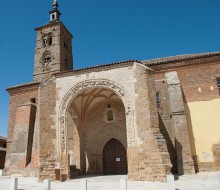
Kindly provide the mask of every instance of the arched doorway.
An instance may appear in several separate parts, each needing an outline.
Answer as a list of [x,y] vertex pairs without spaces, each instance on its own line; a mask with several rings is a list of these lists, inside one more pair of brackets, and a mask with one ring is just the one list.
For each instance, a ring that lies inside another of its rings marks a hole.
[[108,141],[104,147],[103,152],[103,173],[106,174],[127,174],[127,158],[126,151],[124,147],[121,142],[115,139],[112,139]]
[[126,155],[127,141],[126,118],[125,108],[121,99],[114,91],[104,88],[87,88],[79,93],[72,101],[68,109],[67,118],[67,151],[69,155],[69,161],[70,167],[69,169],[71,178],[81,175],[103,175],[103,148],[110,139],[118,139],[116,145],[121,148],[119,150],[120,154],[116,153],[117,159],[121,155],[126,158],[120,158],[125,161],[125,166],[121,167],[121,160],[117,161],[116,168],[120,168],[112,173],[125,174],[127,173],[127,162]]

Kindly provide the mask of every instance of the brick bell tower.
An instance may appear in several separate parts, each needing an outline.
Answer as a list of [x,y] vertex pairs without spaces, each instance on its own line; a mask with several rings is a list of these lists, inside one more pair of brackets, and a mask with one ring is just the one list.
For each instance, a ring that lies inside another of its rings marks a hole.
[[33,80],[36,82],[40,82],[51,76],[54,73],[63,71],[72,70],[73,69],[72,46],[72,35],[60,20],[61,14],[58,9],[58,1],[54,0],[53,4],[53,8],[50,12],[50,22],[46,25],[35,29],[37,33],[36,42],[35,54],[34,63],[34,71]]

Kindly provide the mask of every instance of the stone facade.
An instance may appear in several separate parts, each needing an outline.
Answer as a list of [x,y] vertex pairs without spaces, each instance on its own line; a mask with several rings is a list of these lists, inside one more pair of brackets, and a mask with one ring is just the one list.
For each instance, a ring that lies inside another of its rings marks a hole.
[[[193,125],[190,121],[194,119],[190,114],[190,110],[194,113],[191,104],[200,101],[207,101],[219,99],[218,89],[215,78],[220,77],[220,53],[212,53],[181,56],[145,61],[132,60],[76,70],[72,70],[73,65],[72,56],[71,34],[59,20],[58,16],[56,20],[51,19],[50,23],[37,29],[33,82],[7,89],[10,95],[9,123],[8,132],[8,144],[5,168],[5,175],[20,174],[27,176],[37,176],[39,180],[60,178],[64,180],[81,175],[100,175],[104,173],[127,174],[130,180],[166,181],[166,175],[171,173],[186,174],[191,174],[206,167],[212,165],[212,171],[219,168],[219,149],[218,142],[214,142],[213,149],[214,158],[208,162],[199,161],[199,157],[195,151],[199,149],[193,133],[198,125]],[[105,149],[107,144],[111,147],[108,157],[113,159],[113,168],[107,168],[107,162],[104,158]],[[60,15],[56,3],[51,14]],[[122,148],[110,146],[113,141],[118,143]],[[55,173],[55,168],[60,170],[60,174]]]

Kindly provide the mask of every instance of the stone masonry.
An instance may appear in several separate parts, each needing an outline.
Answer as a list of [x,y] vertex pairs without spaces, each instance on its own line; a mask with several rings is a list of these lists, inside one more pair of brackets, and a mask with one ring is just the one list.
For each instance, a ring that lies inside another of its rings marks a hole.
[[[156,181],[165,181],[167,175],[172,173],[185,174],[191,174],[202,169],[208,170],[211,166],[212,170],[219,169],[219,141],[214,143],[212,149],[214,157],[213,161],[207,162],[200,162],[197,158],[194,134],[195,128],[192,123],[189,112],[189,103],[200,104],[200,101],[207,102],[219,99],[218,79],[220,75],[220,52],[192,55],[186,55],[143,61],[132,60],[73,70],[72,45],[72,35],[60,20],[60,14],[57,1],[54,1],[53,8],[50,14],[50,23],[36,29],[37,34],[34,64],[33,82],[28,83],[8,88],[10,99],[9,110],[8,141],[6,160],[4,172],[6,175],[19,174],[25,176],[37,176],[39,181],[46,179],[57,179],[62,181],[82,175],[127,174],[129,180]],[[192,110],[195,104],[190,104]]]
[[186,118],[184,105],[183,102],[182,92],[179,79],[177,73],[178,72],[171,72],[165,74],[165,78],[166,80],[169,97],[170,105],[170,109],[172,121],[172,126],[174,130],[175,140],[175,145],[177,156],[177,162],[178,174],[189,174],[194,173],[195,169],[194,170],[194,165],[192,160],[191,151],[190,145]]

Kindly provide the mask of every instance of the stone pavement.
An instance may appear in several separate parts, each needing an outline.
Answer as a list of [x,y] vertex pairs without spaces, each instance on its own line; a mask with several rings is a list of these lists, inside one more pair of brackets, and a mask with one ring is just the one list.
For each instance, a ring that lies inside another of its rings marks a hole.
[[[193,175],[188,175],[180,176],[175,182],[175,186],[176,190],[220,190],[220,186],[217,175],[217,172],[204,172]],[[128,177],[124,175],[115,176],[105,176],[91,177],[87,177],[88,183],[88,190],[120,190],[120,179]],[[154,182],[128,181],[128,186],[127,190],[168,190],[168,187],[166,183]],[[42,190],[43,184],[36,181],[36,178],[30,178],[18,177],[19,181],[18,190]],[[80,179],[73,179],[75,180],[70,180],[66,182],[51,182],[51,190],[80,190]],[[10,177],[0,177],[0,190],[10,190]]]

